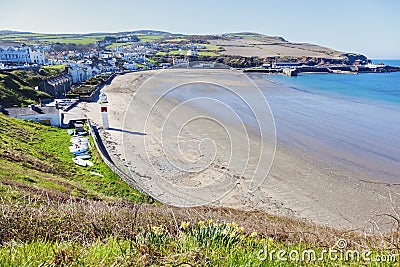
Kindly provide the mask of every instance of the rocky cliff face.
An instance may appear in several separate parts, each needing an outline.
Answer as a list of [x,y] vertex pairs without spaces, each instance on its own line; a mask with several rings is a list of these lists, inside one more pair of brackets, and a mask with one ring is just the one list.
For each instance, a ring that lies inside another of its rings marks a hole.
[[347,64],[351,65],[357,60],[359,60],[366,63],[370,61],[369,60],[366,56],[360,54],[350,53],[345,53],[341,56],[345,59],[344,63]]

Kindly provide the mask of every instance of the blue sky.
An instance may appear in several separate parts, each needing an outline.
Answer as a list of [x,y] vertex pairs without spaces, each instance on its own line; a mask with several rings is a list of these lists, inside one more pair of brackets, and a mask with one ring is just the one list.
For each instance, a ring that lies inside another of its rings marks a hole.
[[206,34],[248,31],[281,36],[291,41],[315,43],[344,51],[363,53],[371,58],[393,58],[400,59],[400,1],[394,0],[338,0],[334,1],[310,0],[241,1],[213,0],[184,1],[170,0],[163,1],[151,0],[147,1],[93,0],[42,0],[38,1],[26,0],[1,0],[0,7],[0,29],[6,29],[50,33],[64,33],[113,32],[143,29],[151,29],[167,31],[175,33],[198,34]]

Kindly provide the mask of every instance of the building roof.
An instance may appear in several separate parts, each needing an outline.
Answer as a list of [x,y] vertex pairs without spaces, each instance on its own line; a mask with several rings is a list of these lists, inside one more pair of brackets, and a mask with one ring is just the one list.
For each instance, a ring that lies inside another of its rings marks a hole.
[[0,48],[5,49],[6,49],[13,46],[21,46],[21,44],[17,42],[5,41],[0,41]]
[[44,107],[36,106],[32,106],[34,107],[11,108],[3,108],[0,112],[9,117],[14,118],[21,116],[37,115],[42,114],[51,114],[58,113],[58,109],[54,106]]
[[47,81],[50,85],[55,86],[56,86],[63,83],[70,82],[71,79],[70,78],[68,74],[64,75],[60,75],[52,78],[47,79]]

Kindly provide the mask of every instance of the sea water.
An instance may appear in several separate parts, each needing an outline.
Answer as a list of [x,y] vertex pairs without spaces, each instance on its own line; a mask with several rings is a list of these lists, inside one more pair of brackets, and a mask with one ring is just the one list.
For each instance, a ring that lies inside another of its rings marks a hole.
[[[276,124],[278,141],[284,145],[297,150],[306,155],[314,155],[318,158],[329,160],[334,163],[362,172],[375,180],[398,183],[400,182],[400,72],[392,73],[365,73],[356,75],[346,74],[301,74],[296,77],[292,77],[277,75],[263,75],[258,84],[263,91],[272,109]],[[393,66],[400,66],[400,60],[392,61],[377,60],[373,63],[381,62]],[[271,80],[276,89],[271,89]]]
[[[270,79],[274,81],[283,83],[297,90],[302,90],[306,92],[331,95],[333,97],[344,97],[351,98],[355,101],[367,101],[382,102],[390,104],[400,105],[400,72],[394,72],[392,73],[362,73],[357,75],[351,74],[300,74],[296,77],[291,77],[279,75],[270,76]],[[380,62],[393,66],[400,66],[400,60],[375,60],[376,64]]]

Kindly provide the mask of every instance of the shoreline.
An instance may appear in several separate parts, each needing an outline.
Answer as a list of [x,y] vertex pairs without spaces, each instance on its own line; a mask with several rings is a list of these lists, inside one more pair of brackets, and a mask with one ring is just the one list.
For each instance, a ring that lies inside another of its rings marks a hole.
[[[387,184],[365,183],[362,175],[353,173],[341,167],[322,160],[311,157],[303,157],[288,146],[280,142],[278,137],[278,144],[273,165],[266,180],[260,188],[253,193],[247,192],[247,184],[246,179],[237,186],[214,205],[245,210],[265,210],[275,215],[303,218],[320,225],[327,225],[338,228],[355,229],[367,228],[374,229],[374,225],[367,221],[372,219],[384,228],[388,228],[387,221],[383,222],[374,216],[385,213],[392,213],[389,200]],[[123,119],[124,115],[133,93],[138,88],[142,81],[158,71],[149,71],[151,72],[131,73],[116,77],[113,82],[102,89],[109,95],[110,124],[113,129],[101,132],[103,139],[109,153],[117,164],[126,170],[131,169],[148,193],[153,196],[157,194],[148,175],[150,166],[146,162],[145,155],[140,154],[137,150],[127,158],[124,150],[127,145],[124,141],[124,131],[133,131],[140,133],[138,125],[133,124],[133,129],[125,129]],[[78,108],[84,109],[86,114],[95,124],[100,125],[101,120],[98,103],[81,103]],[[147,135],[134,134],[134,140],[128,146],[134,148],[140,145],[144,138],[152,138],[151,133],[146,132]],[[139,117],[145,115],[140,113],[140,105],[146,104],[137,102],[138,108],[135,116]],[[159,153],[155,150],[148,152],[152,155]],[[186,178],[179,182],[187,182]],[[200,126],[208,127],[209,126],[200,124]],[[215,133],[221,138],[221,134]],[[283,85],[272,85],[278,87]],[[218,170],[214,169],[216,175]],[[193,112],[187,109],[188,113]],[[168,104],[163,104],[167,108]],[[152,126],[157,131],[156,126]]]

